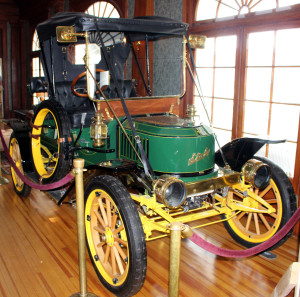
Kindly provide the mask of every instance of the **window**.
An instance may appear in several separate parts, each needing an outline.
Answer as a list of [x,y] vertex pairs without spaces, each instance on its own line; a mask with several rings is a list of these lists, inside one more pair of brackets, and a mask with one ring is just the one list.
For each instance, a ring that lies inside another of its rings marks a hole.
[[262,11],[284,7],[300,3],[300,0],[199,0],[198,8],[197,13],[196,20],[204,20],[211,19],[228,17],[232,17],[254,12],[258,13]]
[[[260,137],[275,140],[286,139],[285,143],[264,146],[258,153],[258,155],[266,156],[280,166],[291,178],[300,169],[295,167],[297,147],[299,151],[300,142],[298,138],[300,106],[300,85],[298,81],[300,74],[300,29],[296,24],[291,28],[288,22],[288,16],[283,20],[278,12],[283,6],[285,11],[289,10],[294,13],[288,6],[300,4],[300,0],[262,0],[258,1],[244,0],[199,0],[197,15],[198,20],[236,16],[244,14],[253,13],[247,22],[226,19],[215,22],[216,26],[206,26],[207,22],[197,22],[197,31],[201,34],[204,27],[208,37],[205,50],[197,50],[196,57],[197,71],[199,75],[203,95],[216,132],[220,139],[221,145],[233,138],[240,137]],[[272,8],[273,23],[264,24],[261,17],[259,26],[255,20],[256,14],[265,13]],[[195,93],[195,103],[201,110],[202,122],[205,117],[196,91]],[[224,37],[224,29],[227,24],[231,24],[230,34]],[[300,5],[294,6],[299,11]],[[224,21],[224,25],[220,25],[220,21]],[[239,21],[238,25],[233,25]],[[280,17],[280,25],[278,21]]]
[[299,55],[300,45],[300,28],[290,29],[273,31],[257,32],[248,34],[248,51],[246,69],[245,113],[243,135],[246,136],[269,136],[273,139],[286,139],[286,143],[279,145],[272,145],[264,147],[259,154],[263,155],[272,159],[287,172],[289,176],[293,176],[296,153],[299,120],[300,104],[300,86],[298,82],[300,75],[300,59]]
[[[235,65],[236,55],[236,45],[237,39],[235,35],[230,36],[207,38],[205,49],[197,49],[196,56],[196,60],[197,70],[200,80],[202,92],[207,110],[211,120],[212,124],[216,131],[220,145],[224,144],[231,140],[232,119],[234,92]],[[200,118],[202,122],[209,124],[206,113],[201,107],[202,103],[196,91],[195,98],[195,104],[200,114]]]
[[96,17],[115,18],[120,18],[120,15],[116,7],[114,6],[110,3],[106,1],[98,1],[96,2],[90,6],[88,8],[85,12],[91,15],[98,16]]
[[[40,45],[36,29],[33,36],[32,47],[32,77],[42,77],[45,75],[44,74],[40,58]],[[33,98],[33,105],[39,104],[38,103],[42,100],[43,100],[47,98],[47,94],[45,93],[34,93],[32,94]]]

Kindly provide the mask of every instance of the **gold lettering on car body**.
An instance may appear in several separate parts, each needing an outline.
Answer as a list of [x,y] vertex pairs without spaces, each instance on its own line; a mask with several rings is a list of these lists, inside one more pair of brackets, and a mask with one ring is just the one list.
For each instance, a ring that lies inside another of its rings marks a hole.
[[210,148],[209,150],[206,146],[204,153],[193,153],[192,157],[188,160],[188,166],[189,166],[205,158],[205,157],[209,156],[210,152]]

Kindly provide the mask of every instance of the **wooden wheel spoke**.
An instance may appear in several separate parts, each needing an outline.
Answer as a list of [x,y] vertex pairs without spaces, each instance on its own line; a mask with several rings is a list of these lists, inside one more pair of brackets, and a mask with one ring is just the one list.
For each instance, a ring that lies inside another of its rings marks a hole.
[[97,244],[97,248],[99,248],[105,245],[106,243],[107,242],[103,241]]
[[117,218],[117,216],[115,208],[113,206],[112,213],[113,211],[112,224],[111,225],[112,229],[114,229],[116,224]]
[[107,213],[108,227],[109,225],[112,229],[114,227],[111,225],[112,221],[111,208],[111,204],[109,199],[107,197],[106,199],[106,209]]
[[128,242],[121,239],[117,236],[114,236],[115,241],[116,241],[123,245],[127,247],[128,246]]
[[126,255],[120,246],[117,242],[114,242],[114,244],[122,258],[125,263],[127,256]]
[[266,219],[265,218],[263,214],[260,213],[258,214],[261,220],[267,229],[268,230],[270,230],[270,226]]
[[270,213],[269,215],[274,218],[277,219],[278,216],[277,213]]
[[268,191],[270,191],[272,187],[271,183],[270,185],[269,185],[261,192],[259,196],[262,197],[264,197]]
[[112,274],[115,275],[117,274],[116,269],[116,258],[115,254],[114,249],[112,249],[111,254],[111,258],[112,264],[111,262],[112,268]]
[[94,214],[95,214],[98,220],[104,229],[106,227],[104,222],[99,213],[97,210],[94,210]]
[[257,213],[254,213],[254,219],[256,232],[259,236],[261,234],[260,231],[259,223],[258,218],[258,217]]
[[246,227],[245,227],[248,232],[250,225],[252,217],[253,214],[251,213],[249,213],[247,220]]
[[106,227],[108,224],[107,215],[105,210],[104,207],[101,197],[100,199],[99,197],[98,202],[100,209],[105,225]]
[[22,186],[23,182],[19,176],[18,177],[17,173],[15,173],[15,176],[17,184],[19,187]]
[[93,229],[97,231],[99,233],[104,234],[105,232],[105,231],[97,226],[94,226]]
[[124,226],[122,225],[120,225],[117,229],[113,231],[113,234],[116,235],[122,231],[123,229],[124,231]]
[[124,272],[124,269],[121,258],[120,259],[120,255],[116,247],[117,246],[113,246],[113,249],[115,256],[118,266],[121,276]]
[[265,201],[268,203],[271,204],[277,204],[278,203],[277,199],[270,199]]
[[245,212],[241,212],[236,218],[236,220],[240,221],[239,220],[246,214]]
[[107,248],[105,252],[104,264],[106,264],[109,258],[110,252],[112,252],[111,248],[108,244],[107,247]]

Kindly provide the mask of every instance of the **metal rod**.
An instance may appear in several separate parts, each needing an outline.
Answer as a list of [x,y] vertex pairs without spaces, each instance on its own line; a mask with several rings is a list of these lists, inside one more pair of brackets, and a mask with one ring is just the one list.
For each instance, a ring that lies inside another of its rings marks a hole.
[[74,166],[73,172],[75,176],[76,196],[77,220],[78,251],[79,273],[80,288],[80,292],[74,294],[70,297],[99,297],[92,293],[87,293],[87,286],[86,265],[85,242],[85,233],[84,210],[84,186],[83,179],[84,163],[84,159],[75,159],[73,162],[73,168]]
[[180,266],[180,262],[181,240],[181,233],[183,225],[181,222],[172,222],[169,227],[171,235],[170,238],[170,259],[169,280],[169,291],[168,296],[171,297],[178,297],[179,295],[179,286]]
[[75,178],[76,192],[76,202],[77,214],[78,248],[79,273],[80,287],[80,297],[87,297],[87,290],[86,267],[85,243],[85,236],[84,213],[84,194],[83,177],[84,159],[75,159],[73,162]]
[[145,42],[146,44],[146,61],[147,75],[147,79],[148,83],[147,90],[149,96],[151,96],[150,79],[150,73],[149,56],[149,48],[148,39],[148,35],[146,34]]
[[170,258],[169,281],[169,290],[168,297],[178,297],[179,295],[180,268],[180,263],[181,241],[181,236],[186,237],[191,237],[193,234],[193,232],[189,226],[184,224],[180,222],[173,222],[168,225],[168,229],[170,230]]

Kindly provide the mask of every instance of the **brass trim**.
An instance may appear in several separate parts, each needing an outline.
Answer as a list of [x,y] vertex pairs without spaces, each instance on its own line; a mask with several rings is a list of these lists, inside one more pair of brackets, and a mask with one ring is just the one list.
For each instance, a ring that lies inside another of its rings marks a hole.
[[195,35],[191,35],[189,36],[189,40],[191,47],[191,48],[196,49],[204,49],[205,47],[206,40],[206,36],[202,35],[197,35],[193,34]]
[[188,159],[188,166],[189,166],[199,161],[204,159],[209,156],[210,152],[210,148],[209,150],[208,147],[206,147],[203,153],[193,153],[192,157]]
[[57,25],[56,30],[57,41],[60,42],[64,43],[77,42],[77,35],[75,32],[75,27],[69,26],[58,26]]
[[239,184],[241,181],[241,177],[240,173],[234,172],[232,171],[231,173],[227,173],[223,172],[219,176],[205,180],[195,182],[187,183],[186,184],[187,196],[193,195],[209,191],[214,191],[218,189]]

